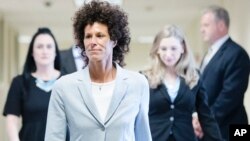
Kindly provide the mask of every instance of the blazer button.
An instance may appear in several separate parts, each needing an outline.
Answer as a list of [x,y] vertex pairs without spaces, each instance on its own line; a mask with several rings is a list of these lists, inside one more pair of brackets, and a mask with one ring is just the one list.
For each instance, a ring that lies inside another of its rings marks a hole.
[[170,121],[174,121],[174,117],[172,115],[170,118]]
[[101,130],[104,131],[105,131],[105,127],[102,127]]
[[171,109],[174,109],[175,107],[172,103],[170,106]]

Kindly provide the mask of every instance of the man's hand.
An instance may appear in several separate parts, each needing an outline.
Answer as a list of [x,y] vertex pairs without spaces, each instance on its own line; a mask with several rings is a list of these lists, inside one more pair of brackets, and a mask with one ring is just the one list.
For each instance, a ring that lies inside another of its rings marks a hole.
[[194,130],[196,136],[200,139],[204,136],[204,134],[200,125],[200,123],[198,119],[198,115],[197,114],[195,115],[193,114],[192,122]]

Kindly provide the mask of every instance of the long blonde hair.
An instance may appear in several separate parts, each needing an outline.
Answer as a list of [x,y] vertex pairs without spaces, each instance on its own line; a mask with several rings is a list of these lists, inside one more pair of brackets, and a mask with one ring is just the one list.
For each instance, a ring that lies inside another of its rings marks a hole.
[[147,77],[149,81],[149,84],[151,88],[155,88],[163,82],[167,67],[165,65],[161,60],[158,54],[159,45],[162,39],[172,37],[179,39],[183,46],[184,52],[181,56],[175,67],[175,70],[178,76],[180,76],[184,78],[187,85],[191,88],[192,88],[197,84],[199,77],[195,63],[193,55],[190,49],[187,45],[184,34],[181,29],[174,25],[167,25],[159,32],[158,33],[155,38],[150,52],[150,56],[152,60],[152,62],[148,69],[142,71]]

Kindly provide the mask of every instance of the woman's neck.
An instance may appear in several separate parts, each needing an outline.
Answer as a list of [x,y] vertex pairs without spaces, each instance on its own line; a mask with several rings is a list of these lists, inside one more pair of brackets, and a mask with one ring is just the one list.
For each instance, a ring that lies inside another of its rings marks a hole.
[[59,77],[60,73],[60,72],[53,67],[37,67],[37,70],[33,73],[32,74],[33,76],[43,80],[49,80]]
[[93,64],[89,64],[89,69],[90,77],[92,82],[101,83],[109,82],[114,80],[116,75],[116,70],[112,63],[107,65]]
[[165,72],[166,76],[171,77],[177,77],[177,74],[175,69],[173,68],[167,68],[166,70],[166,74]]
[[178,76],[175,70],[173,69],[168,69],[165,74],[165,78],[166,82],[167,82],[171,85],[174,85]]

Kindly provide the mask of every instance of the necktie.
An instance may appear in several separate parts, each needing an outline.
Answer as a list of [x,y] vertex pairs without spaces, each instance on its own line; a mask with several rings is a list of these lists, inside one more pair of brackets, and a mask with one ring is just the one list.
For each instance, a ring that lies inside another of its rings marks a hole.
[[212,53],[212,49],[210,48],[209,48],[204,58],[200,69],[200,70],[202,74],[205,68],[209,62],[211,58]]

